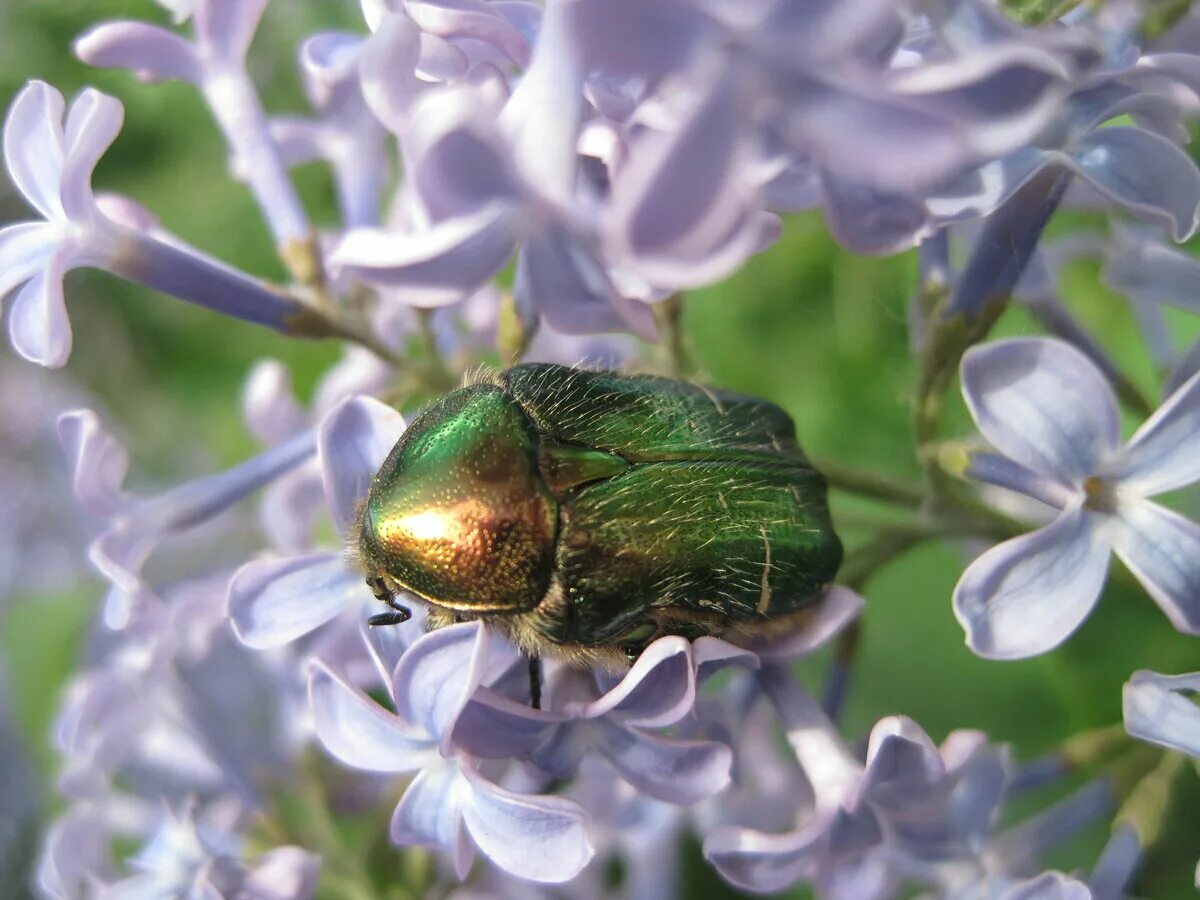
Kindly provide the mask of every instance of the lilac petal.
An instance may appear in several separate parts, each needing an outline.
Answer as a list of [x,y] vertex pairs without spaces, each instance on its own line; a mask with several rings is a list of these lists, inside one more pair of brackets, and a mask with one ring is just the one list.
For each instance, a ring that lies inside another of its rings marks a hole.
[[321,626],[342,611],[362,603],[368,593],[359,576],[350,573],[342,556],[336,553],[318,553],[306,556],[250,561],[237,571],[230,583],[228,609],[235,631],[242,642],[259,650],[281,646]]
[[1200,205],[1200,171],[1186,153],[1166,139],[1154,133],[1130,126],[1112,126],[1094,131],[1079,140],[1064,160],[1094,187],[1123,206],[1170,229],[1175,241],[1184,241],[1194,233],[1197,210]]
[[729,784],[733,752],[724,744],[713,741],[669,738],[624,727],[603,718],[592,726],[596,750],[608,760],[626,782],[643,794],[670,803],[689,805],[719,792]]
[[[922,108],[916,101],[887,91],[875,81],[839,84],[821,79],[812,70],[794,74],[788,87],[795,101],[789,105],[786,127],[793,145],[823,166],[855,181],[869,182],[888,189],[907,190],[944,179],[948,172],[955,172],[972,156],[960,123],[942,110]],[[888,147],[888,154],[881,156],[877,148]]]
[[372,398],[359,396],[349,398],[337,405],[322,419],[318,433],[318,451],[326,495],[335,526],[343,536],[350,532],[358,504],[366,495],[372,479],[404,431],[404,419],[394,408]]
[[1200,311],[1200,261],[1190,254],[1165,244],[1154,229],[1136,229],[1113,222],[1110,228],[1110,243],[1104,257],[1103,279],[1115,290],[1131,297],[1177,306],[1194,311]]
[[242,390],[241,403],[243,417],[252,434],[263,444],[272,444],[284,440],[302,430],[306,424],[307,417],[297,401],[293,390],[290,370],[281,362],[273,359],[260,361],[253,367]]
[[926,206],[938,222],[945,224],[987,215],[999,207],[1047,164],[1047,152],[1035,147],[1027,147],[954,178],[934,190],[931,197],[926,199]]
[[64,162],[62,126],[64,100],[59,92],[44,82],[30,81],[18,94],[11,104],[4,126],[4,154],[11,180],[30,204],[47,219],[60,219],[64,216],[59,198],[59,188]]
[[1170,396],[1166,401],[1143,425],[1119,453],[1113,475],[1120,482],[1120,486],[1144,496],[1151,496],[1180,488],[1200,480],[1200,408],[1200,373],[1193,376]]
[[542,17],[532,60],[503,109],[500,123],[509,140],[517,166],[536,182],[539,194],[564,207],[569,207],[574,196],[579,165],[578,144],[581,123],[584,115],[584,82],[587,74],[571,33],[569,4],[553,3],[548,5]]
[[0,301],[17,286],[25,282],[44,268],[57,242],[54,228],[43,222],[23,222],[0,228]]
[[907,717],[891,716],[880,720],[872,730],[868,744],[866,770],[861,793],[873,801],[902,808],[916,804],[923,789],[936,784],[945,774],[945,768],[937,748],[921,727]]
[[1110,553],[1109,541],[1100,534],[1098,518],[1077,506],[1064,511],[1053,523],[1035,532],[1007,541],[988,550],[970,565],[957,584],[953,598],[954,613],[966,631],[968,645],[980,656],[999,659],[1023,658],[1045,652],[1060,644],[1081,624],[1097,601],[1107,575]]
[[115,99],[90,88],[83,90],[72,103],[66,119],[65,134],[65,158],[60,189],[61,203],[68,218],[78,221],[84,220],[96,210],[91,187],[91,178],[96,165],[103,154],[117,137],[123,122],[124,111],[122,105]]
[[1164,393],[1168,395],[1173,394],[1181,388],[1195,375],[1200,371],[1200,339],[1198,339],[1180,359],[1164,384]]
[[114,21],[99,24],[78,37],[74,45],[74,52],[79,59],[91,66],[105,68],[120,68],[130,70],[142,81],[178,79],[198,85],[202,77],[201,65],[191,44],[169,30],[140,21]]
[[608,331],[629,330],[648,340],[653,340],[656,334],[652,310],[644,303],[623,297],[612,283],[600,262],[582,243],[561,227],[548,227],[530,236],[519,258],[516,291],[518,298],[540,312],[550,326],[566,334],[594,333]]
[[1068,506],[1076,492],[1073,488],[1066,487],[1057,479],[1036,473],[1005,456],[988,452],[970,453],[968,464],[964,474],[971,479],[1019,493],[1059,510]]
[[467,765],[461,771],[472,789],[462,802],[462,815],[467,828],[481,851],[501,869],[521,878],[542,883],[561,883],[575,877],[593,857],[594,851],[587,831],[588,819],[584,810],[575,803],[564,798],[547,796],[525,796],[503,789],[484,778]]
[[206,0],[197,4],[194,14],[194,28],[198,42],[225,60],[234,61],[240,60],[245,56],[268,0]]
[[1135,875],[1144,854],[1143,844],[1136,828],[1127,820],[1115,825],[1088,879],[1094,900],[1107,900],[1126,896],[1126,889]]
[[127,502],[122,492],[122,485],[129,468],[129,456],[124,447],[104,426],[97,414],[91,410],[83,409],[64,413],[57,421],[58,436],[72,471],[72,482],[74,495],[86,509],[100,516],[113,517]]
[[755,652],[764,661],[782,661],[799,659],[808,656],[826,644],[853,622],[860,614],[865,604],[864,598],[851,589],[838,585],[830,586],[802,627],[791,636],[767,644],[755,646]]
[[593,718],[616,713],[625,724],[646,727],[662,727],[677,722],[691,710],[695,699],[695,675],[688,641],[682,637],[670,636],[655,640],[641,655],[617,686],[585,708],[584,717]]
[[372,627],[364,620],[359,623],[360,638],[367,649],[380,680],[391,694],[393,673],[400,660],[410,647],[425,633],[426,621],[425,607],[417,602],[409,602],[412,598],[404,599],[408,595],[402,595],[401,601],[411,606],[412,618],[400,627]]
[[1101,461],[1116,447],[1121,433],[1114,394],[1098,370],[1081,352],[1061,341],[1043,338],[1019,338],[976,345],[964,355],[961,368],[963,394],[972,415],[983,436],[998,450],[1038,474],[1051,475],[1067,486],[1078,487],[1082,480],[1096,472]]
[[704,636],[692,641],[692,653],[697,685],[703,684],[708,678],[730,665],[735,665],[753,669],[759,668],[760,662],[756,653],[715,637]]
[[[296,166],[331,157],[331,133],[324,123],[299,117],[273,117],[270,122],[270,133],[282,160],[287,166]],[[244,177],[245,173],[239,172],[239,177]]]
[[522,66],[529,64],[529,47],[521,33],[489,3],[478,0],[407,0],[406,11],[422,30],[444,38],[473,38],[491,45],[502,51],[514,62]]
[[425,89],[425,84],[415,75],[421,52],[421,32],[408,16],[398,11],[385,16],[376,32],[363,45],[360,58],[360,76],[363,96],[371,110],[388,129],[397,134],[406,133],[409,116],[414,103]]
[[527,704],[512,700],[487,688],[479,688],[457,717],[453,731],[453,745],[476,757],[488,759],[527,758],[545,740],[549,730],[565,719],[560,715],[530,708]]
[[797,831],[781,834],[766,834],[747,829],[725,826],[714,829],[704,840],[703,851],[705,857],[725,880],[737,887],[751,891],[765,893],[785,890],[802,878],[814,876],[827,836],[828,821],[818,818]]
[[468,216],[490,203],[503,200],[519,203],[527,191],[513,167],[509,149],[481,108],[479,100],[473,92],[457,91],[443,95],[421,107],[405,135],[405,149],[414,162],[409,168],[412,182],[434,221]]
[[1171,676],[1141,670],[1134,673],[1123,689],[1123,713],[1126,731],[1133,737],[1200,758],[1200,710],[1193,698],[1200,690],[1200,673]]
[[346,765],[369,771],[400,773],[418,771],[428,760],[432,750],[429,742],[405,726],[401,721],[358,690],[345,682],[322,662],[316,660],[310,667],[309,694],[315,730],[318,738],[328,752]]
[[461,879],[465,877],[473,859],[473,850],[465,838],[461,815],[461,805],[469,789],[456,762],[432,762],[422,768],[406,790],[394,812],[389,827],[390,837],[393,843],[404,846],[422,846],[452,852],[456,875]]
[[331,255],[330,265],[372,284],[418,288],[431,293],[441,304],[455,301],[477,290],[504,266],[514,251],[518,234],[519,217],[508,203],[493,203],[470,215],[444,221],[423,232],[412,234],[398,234],[366,229],[351,230]]
[[589,69],[626,74],[653,82],[669,73],[683,70],[696,47],[705,37],[718,40],[714,22],[691,3],[646,3],[641,0],[584,0],[577,3],[565,4],[578,48]]
[[281,846],[263,853],[257,860],[241,886],[241,891],[246,897],[258,900],[296,900],[315,896],[320,876],[321,858],[296,846]]
[[882,255],[896,253],[914,246],[926,230],[929,217],[926,206],[913,195],[877,188],[865,183],[852,181],[825,171],[821,180],[822,196],[829,231],[843,247],[860,254]]
[[622,250],[634,256],[639,271],[650,281],[688,287],[716,280],[732,272],[749,254],[744,239],[747,219],[756,199],[753,187],[746,182],[739,118],[744,101],[738,78],[722,77],[679,124],[668,132],[647,132],[636,142],[627,165],[620,170],[612,185],[611,229]]
[[51,254],[44,269],[34,274],[16,294],[12,302],[8,326],[13,349],[26,359],[44,366],[55,368],[65,365],[72,346],[72,332],[66,309],[62,282],[69,264],[62,250]]
[[1175,512],[1150,501],[1142,500],[1122,506],[1117,515],[1118,526],[1113,537],[1113,548],[1178,630],[1191,634],[1200,634],[1200,526]]
[[450,756],[453,727],[458,717],[485,675],[488,657],[489,637],[482,623],[476,621],[450,626],[428,633],[414,643],[400,660],[393,677],[393,691],[399,717],[425,730],[433,739],[439,741],[444,755]]
[[1083,883],[1058,872],[1046,872],[1032,879],[1021,882],[999,895],[998,900],[1092,900],[1093,896],[1092,891]]

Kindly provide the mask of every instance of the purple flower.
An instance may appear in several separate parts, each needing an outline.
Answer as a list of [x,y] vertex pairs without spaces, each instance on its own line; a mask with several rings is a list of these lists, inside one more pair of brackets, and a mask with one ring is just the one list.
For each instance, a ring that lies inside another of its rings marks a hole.
[[[79,840],[91,829],[94,836],[103,836],[104,823],[96,820],[85,811],[71,813],[52,827],[39,878],[39,886],[51,897],[67,898],[80,896],[85,884],[102,900],[138,900],[151,897],[176,897],[191,900],[220,900],[224,897],[252,897],[267,900],[307,900],[315,894],[320,866],[320,859],[295,846],[285,846],[266,851],[251,863],[238,858],[240,848],[235,837],[197,821],[193,804],[187,803],[181,813],[166,808],[143,846],[124,863],[134,873],[122,878],[101,867],[101,853],[86,853],[95,849],[91,840]],[[83,858],[69,858],[83,848]],[[89,860],[95,867],[86,869]]]
[[547,690],[549,712],[542,712],[482,687],[464,708],[453,737],[459,745],[477,757],[525,758],[555,778],[573,777],[585,757],[595,754],[607,761],[625,781],[650,798],[686,805],[717,793],[728,784],[731,755],[728,746],[712,741],[663,736],[654,732],[680,722],[691,710],[695,702],[696,672],[702,658],[684,638],[665,637],[648,646],[627,674],[607,691],[601,691],[594,675],[559,667]]
[[414,102],[411,98],[391,99],[389,104],[405,110],[403,137],[409,182],[423,221],[413,223],[403,236],[391,231],[359,230],[348,233],[329,261],[334,269],[375,285],[404,288],[410,303],[427,306],[446,305],[478,290],[496,274],[522,244],[515,292],[557,330],[568,333],[629,330],[644,337],[654,337],[653,318],[646,306],[621,294],[603,263],[598,242],[575,198],[577,159],[575,139],[582,102],[580,72],[562,33],[561,3],[553,3],[545,15],[533,63],[501,111],[488,91],[464,85],[429,94]]
[[315,453],[312,434],[302,433],[225,472],[189,481],[152,497],[137,498],[121,488],[128,469],[128,454],[90,409],[63,414],[58,425],[60,439],[71,465],[75,495],[83,506],[107,524],[88,549],[91,562],[112,585],[105,606],[105,619],[110,628],[124,628],[138,612],[155,603],[154,592],[143,580],[140,570],[159,544],[170,536],[190,530],[230,508],[244,497],[299,465]]
[[[396,376],[394,370],[369,351],[352,346],[345,349],[342,359],[325,373],[314,390],[310,412],[303,409],[292,390],[290,373],[281,362],[264,359],[252,369],[243,387],[242,412],[248,428],[263,445],[275,447],[317,426],[324,415],[344,400],[358,394],[375,395],[385,390]],[[284,554],[298,554],[312,549],[315,521],[320,510],[326,507],[320,462],[315,452],[308,460],[269,484],[263,493],[260,509],[261,525],[273,548]]]
[[1075,348],[1054,339],[1034,338],[995,342],[970,349],[962,362],[963,394],[981,434],[1002,454],[977,454],[967,470],[971,477],[1028,495],[1061,512],[1044,528],[993,547],[970,565],[955,588],[953,605],[972,649],[983,657],[1016,658],[1046,652],[1066,639],[1091,611],[1105,583],[1111,552],[1117,553],[1181,632],[1200,633],[1200,526],[1147,498],[1200,481],[1200,456],[1191,451],[1200,429],[1200,375],[1179,388],[1127,443],[1121,445],[1118,412],[1112,390],[1094,365]]
[[301,304],[163,234],[145,231],[109,217],[96,201],[90,183],[94,166],[120,130],[124,110],[115,99],[87,88],[73,102],[63,125],[63,95],[42,82],[28,83],[13,101],[4,128],[4,156],[14,184],[46,221],[17,223],[0,229],[0,298],[20,285],[9,315],[9,333],[15,350],[23,356],[42,365],[61,367],[69,356],[72,339],[63,292],[63,277],[72,268],[97,267],[214,310],[279,330],[318,333],[321,328]]
[[270,120],[271,133],[285,162],[292,166],[318,159],[327,161],[333,170],[343,225],[348,229],[378,224],[380,202],[389,166],[385,148],[385,130],[364,102],[359,78],[362,37],[338,32],[322,32],[310,37],[300,48],[300,63],[310,104],[319,114],[317,118],[281,117]]
[[[1162,93],[1145,88],[1148,72],[1163,80],[1177,80],[1187,84],[1188,53],[1144,57],[1135,64],[1087,80],[1061,104],[1054,121],[1028,145],[947,183],[925,200],[928,211],[940,224],[988,214],[1003,205],[1021,186],[1048,167],[1070,171],[1109,201],[1169,229],[1178,242],[1194,233],[1200,198],[1200,169],[1176,143],[1187,138],[1179,124],[1179,106]],[[1105,124],[1122,115],[1132,116],[1139,126]]]
[[301,701],[291,673],[280,671],[277,663],[245,650],[230,634],[223,615],[225,576],[221,574],[183,584],[166,593],[167,604],[156,618],[145,617],[114,639],[99,664],[81,673],[70,685],[56,724],[56,742],[65,762],[59,777],[59,789],[71,799],[107,802],[129,789],[180,800],[189,795],[222,800],[243,809],[258,804],[264,774],[285,771],[302,735],[297,707]]
[[244,59],[267,0],[195,0],[192,19],[194,39],[191,43],[169,30],[138,21],[121,21],[99,24],[76,40],[76,55],[92,66],[128,68],[144,81],[179,79],[200,87],[279,243],[285,252],[310,240],[310,226],[296,190],[291,183],[255,91],[245,69]]
[[416,774],[393,813],[389,834],[395,844],[435,847],[450,853],[459,879],[466,876],[477,848],[500,869],[535,882],[562,882],[577,876],[593,855],[584,811],[575,803],[558,797],[523,795],[502,788],[482,774],[479,762],[457,744],[453,734],[462,711],[489,668],[489,637],[481,622],[446,627],[423,636],[401,658],[387,685],[397,712],[389,712],[347,684],[322,663],[312,665],[310,696],[317,736],[331,754],[349,766],[370,771]]
[[1134,673],[1123,688],[1123,702],[1125,727],[1129,734],[1137,738],[1200,758],[1200,709],[1193,700],[1194,695],[1200,692],[1200,673],[1195,673],[1171,676],[1143,670]]
[[[352,572],[341,549],[253,560],[240,568],[230,583],[229,610],[237,634],[249,647],[264,648],[280,646],[314,630],[347,609],[357,614],[372,599],[360,573]],[[337,533],[344,537],[350,530],[358,502],[364,497],[373,476],[402,433],[405,422],[396,410],[372,398],[357,396],[342,401],[325,415],[318,428],[316,442],[325,498]]]
[[783,667],[769,666],[758,676],[781,717],[790,743],[813,792],[813,806],[796,830],[780,834],[767,834],[742,827],[722,825],[710,832],[704,841],[705,856],[725,879],[742,888],[757,891],[780,891],[802,878],[823,883],[837,876],[836,867],[850,856],[860,860],[864,854],[886,843],[893,852],[948,853],[956,843],[965,845],[988,826],[999,793],[993,777],[982,779],[991,789],[974,791],[955,806],[951,802],[956,786],[976,772],[979,737],[950,737],[941,754],[922,730],[911,721],[897,716],[882,720],[872,730],[865,765],[857,761],[816,705]]

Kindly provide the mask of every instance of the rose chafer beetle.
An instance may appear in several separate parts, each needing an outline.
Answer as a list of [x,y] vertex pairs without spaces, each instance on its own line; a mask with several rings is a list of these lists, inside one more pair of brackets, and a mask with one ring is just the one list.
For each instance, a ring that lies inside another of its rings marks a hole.
[[509,636],[531,660],[535,706],[537,700],[536,659],[553,654],[579,664],[622,665],[660,635],[721,635],[738,641],[795,629],[837,571],[843,552],[827,511],[825,481],[803,455],[790,418],[774,403],[666,378],[534,364],[485,375],[436,401],[413,421],[377,472],[360,512],[355,547],[375,596],[393,609],[371,619],[371,624],[396,624],[410,616],[394,595],[405,590],[428,602],[430,628],[476,617]]

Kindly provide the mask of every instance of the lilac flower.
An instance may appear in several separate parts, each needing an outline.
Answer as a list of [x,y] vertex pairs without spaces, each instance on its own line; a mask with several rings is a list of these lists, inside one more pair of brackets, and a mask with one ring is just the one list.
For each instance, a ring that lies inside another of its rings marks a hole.
[[143,619],[118,637],[99,664],[78,675],[69,687],[56,726],[56,741],[64,761],[58,787],[70,799],[110,803],[121,790],[118,784],[179,801],[188,796],[229,801],[244,809],[260,802],[263,774],[285,771],[303,733],[296,711],[300,698],[289,673],[280,672],[278,664],[251,653],[235,641],[225,625],[223,599],[227,576],[220,574],[183,584],[166,593],[169,604],[155,620]]
[[1061,511],[1049,526],[992,548],[971,564],[957,584],[953,600],[955,613],[967,633],[968,644],[983,657],[1014,658],[1045,652],[1065,640],[1085,618],[1102,592],[1111,552],[1116,551],[1179,631],[1200,633],[1200,527],[1148,498],[1200,480],[1197,455],[1191,451],[1200,423],[1200,377],[1194,377],[1174,393],[1128,442],[1120,445],[1118,412],[1112,390],[1089,360],[1071,346],[1050,338],[1003,340],[971,349],[962,360],[963,395],[981,433],[1003,455],[975,455],[967,472],[973,478],[1021,492]]
[[13,358],[0,362],[0,616],[7,607],[7,601],[23,595],[50,595],[76,586],[87,570],[83,552],[93,532],[90,517],[80,515],[63,472],[54,422],[60,412],[89,398],[75,381],[64,379],[58,384],[46,384],[38,371]]
[[[63,761],[58,787],[70,804],[64,816],[46,833],[39,868],[39,884],[50,896],[75,898],[95,883],[119,896],[148,896],[152,886],[165,896],[186,896],[185,883],[199,889],[211,878],[227,897],[256,884],[269,897],[309,896],[315,877],[315,859],[296,848],[282,848],[243,864],[244,831],[274,779],[289,784],[304,732],[303,697],[290,672],[239,645],[230,634],[224,616],[224,576],[219,574],[165,591],[163,611],[118,634],[102,632],[94,664],[72,679],[56,724],[56,742]],[[123,879],[112,857],[112,841],[149,843],[127,866],[135,872]],[[162,815],[164,806],[183,813]]]
[[[315,427],[326,414],[341,402],[357,394],[379,394],[389,386],[395,376],[394,370],[372,353],[357,347],[348,347],[340,361],[325,373],[314,390],[311,413],[302,409],[292,389],[290,375],[285,366],[274,360],[263,360],[252,369],[243,388],[242,409],[247,426],[259,441],[268,447],[276,447]],[[296,554],[312,549],[315,518],[325,504],[320,461],[314,453],[308,460],[269,484],[263,493],[260,509],[260,521],[272,547],[284,554]]]
[[1143,670],[1134,673],[1123,689],[1124,718],[1126,730],[1134,737],[1200,758],[1200,709],[1192,699],[1200,690],[1200,673],[1169,676]]
[[219,900],[224,897],[252,897],[267,900],[308,900],[315,892],[320,863],[317,858],[295,846],[278,847],[261,854],[252,864],[238,859],[240,848],[234,836],[196,821],[193,804],[188,803],[180,813],[166,808],[141,849],[124,863],[134,873],[122,878],[99,861],[104,857],[95,845],[95,839],[105,837],[105,823],[88,811],[71,812],[52,827],[39,876],[39,886],[46,896],[68,900],[88,889],[103,900],[135,900],[150,897],[177,897],[189,900]]
[[[247,645],[258,648],[279,646],[300,637],[348,609],[359,611],[371,598],[359,574],[351,573],[341,549],[293,556],[263,558],[247,563],[236,573],[230,585],[229,612],[238,635]],[[349,532],[358,502],[364,497],[374,474],[403,431],[404,421],[396,410],[368,397],[351,397],[330,410],[321,421],[316,438],[325,496],[334,526],[343,537]]]
[[[823,714],[783,668],[767,667],[759,677],[781,716],[791,745],[813,790],[813,806],[798,829],[782,834],[766,834],[742,827],[720,826],[709,833],[704,844],[705,855],[722,876],[738,887],[758,891],[778,891],[803,878],[819,882],[837,878],[836,865],[850,856],[857,857],[885,843],[894,851],[929,854],[935,847],[943,854],[968,843],[988,827],[998,794],[995,776],[975,774],[981,762],[986,771],[995,765],[992,759],[975,755],[981,743],[979,737],[952,736],[940,752],[912,721],[898,717],[881,720],[872,731],[865,766],[856,761]],[[967,778],[978,778],[987,789],[978,786],[956,806],[949,804],[957,784]]]
[[[919,20],[907,42],[899,5],[865,2],[808,5],[772,2],[740,15],[685,1],[651,9],[635,3],[582,2],[575,15],[577,38],[589,62],[617,79],[635,76],[650,84],[649,103],[667,107],[667,128],[661,112],[630,142],[629,163],[613,173],[614,226],[635,258],[648,264],[701,262],[696,250],[740,262],[738,254],[720,252],[750,233],[737,225],[767,196],[779,210],[824,204],[830,229],[842,243],[860,252],[893,252],[911,244],[927,226],[921,200],[924,190],[981,162],[1016,150],[1047,124],[1073,76],[1096,57],[1082,32],[1064,29],[1051,34],[1023,31],[979,3],[950,4],[956,15],[944,16],[928,4],[930,20]],[[987,27],[963,28],[959,19],[986,19]]]
[[404,132],[409,177],[429,222],[419,230],[410,230],[402,240],[396,233],[364,229],[350,232],[330,259],[331,267],[375,285],[401,287],[421,305],[445,305],[476,291],[504,266],[520,244],[525,244],[518,262],[518,295],[559,331],[574,333],[625,329],[648,338],[654,335],[651,311],[618,291],[598,254],[598,246],[574,210],[576,167],[574,139],[580,111],[579,78],[562,32],[560,2],[548,8],[533,63],[510,100],[498,114],[486,93],[463,85],[428,96],[412,105]]
[[297,847],[280,847],[263,854],[252,867],[242,865],[231,853],[232,848],[216,845],[213,835],[202,834],[188,809],[180,816],[168,810],[152,837],[125,865],[139,873],[106,886],[100,895],[105,900],[134,900],[145,897],[182,897],[191,900],[217,900],[222,897],[243,896],[261,897],[265,900],[306,900],[315,894],[320,860]]
[[580,872],[594,854],[586,830],[586,814],[576,804],[558,797],[521,795],[502,788],[482,775],[480,763],[459,746],[453,734],[461,712],[488,669],[489,639],[481,622],[446,627],[423,636],[403,655],[387,685],[397,712],[388,712],[347,684],[322,663],[313,664],[310,682],[310,695],[317,735],[327,750],[345,764],[370,771],[416,774],[393,813],[390,832],[393,843],[435,847],[451,853],[456,873],[461,880],[469,870],[476,847],[500,869],[533,881],[560,882],[568,880]]
[[[1061,104],[1056,119],[1034,141],[931,192],[925,206],[940,224],[988,214],[1003,205],[1021,186],[1048,167],[1071,172],[1109,201],[1169,229],[1176,241],[1182,241],[1194,233],[1200,198],[1200,170],[1176,142],[1187,138],[1178,125],[1179,107],[1160,93],[1144,89],[1146,72],[1161,73],[1163,78],[1183,80],[1186,64],[1166,65],[1161,57],[1149,56],[1104,75],[1087,80]],[[1121,115],[1131,115],[1141,127],[1105,124]],[[1168,54],[1168,63],[1187,54]]]
[[1164,384],[1164,392],[1172,393],[1200,369],[1200,357],[1194,353],[1179,355],[1173,341],[1174,336],[1162,315],[1161,306],[1168,305],[1195,312],[1200,310],[1196,292],[1200,287],[1200,263],[1192,255],[1170,247],[1150,230],[1129,228],[1114,222],[1101,276],[1106,284],[1129,297],[1156,362],[1162,370],[1171,370]]
[[361,40],[358,36],[336,32],[323,32],[310,37],[300,48],[300,63],[310,104],[319,113],[318,118],[281,117],[270,120],[271,133],[285,162],[292,166],[318,159],[327,160],[333,168],[343,226],[349,229],[378,224],[379,205],[388,171],[383,127],[366,105],[359,82]]
[[673,803],[690,804],[721,791],[729,781],[730,748],[713,741],[666,737],[654,732],[679,722],[690,712],[695,702],[696,670],[702,658],[684,638],[665,637],[650,645],[620,682],[603,692],[592,675],[560,667],[548,690],[549,712],[542,712],[483,687],[468,702],[457,723],[454,740],[467,751],[479,757],[517,757],[527,759],[557,779],[573,776],[586,756],[597,753],[627,782],[647,796]]
[[61,94],[42,82],[29,83],[12,103],[4,129],[4,153],[9,172],[20,192],[46,221],[22,222],[0,229],[0,298],[19,286],[9,317],[9,333],[15,350],[27,359],[48,366],[63,366],[69,355],[72,339],[63,292],[63,277],[72,268],[97,267],[214,310],[283,331],[318,334],[323,326],[299,302],[172,239],[167,240],[108,217],[98,205],[90,184],[93,169],[120,129],[124,111],[115,99],[88,88],[73,102],[63,126],[64,101]]
[[91,562],[112,585],[105,606],[105,619],[110,628],[124,628],[139,611],[154,603],[154,593],[141,576],[141,568],[163,539],[196,527],[225,511],[247,495],[306,461],[315,451],[312,434],[301,434],[225,472],[187,482],[156,496],[138,499],[121,489],[128,469],[128,453],[89,409],[64,414],[59,421],[59,436],[72,468],[74,492],[79,502],[107,524],[88,549]]
[[137,21],[107,22],[94,27],[76,41],[75,51],[84,62],[94,66],[128,68],[144,81],[182,79],[200,88],[238,163],[250,179],[250,186],[286,256],[311,239],[310,227],[298,195],[290,181],[253,86],[245,70],[244,59],[267,0],[196,0],[192,17],[194,41],[188,42],[170,30]]
[[[892,897],[908,882],[938,886],[946,897],[1004,897],[1044,852],[1111,808],[1112,796],[1104,783],[1093,783],[1004,832],[992,834],[1009,779],[1007,755],[977,732],[955,731],[938,749],[916,724],[902,717],[885,717],[872,730],[863,764],[856,759],[814,703],[781,667],[769,666],[758,676],[787,733],[787,737],[812,791],[808,799],[800,799],[799,827],[780,834],[725,823],[709,831],[704,844],[705,855],[721,875],[737,887],[758,892],[781,890],[801,879],[814,883],[824,896],[835,898]],[[1058,884],[1057,876],[1042,876],[1046,884]]]

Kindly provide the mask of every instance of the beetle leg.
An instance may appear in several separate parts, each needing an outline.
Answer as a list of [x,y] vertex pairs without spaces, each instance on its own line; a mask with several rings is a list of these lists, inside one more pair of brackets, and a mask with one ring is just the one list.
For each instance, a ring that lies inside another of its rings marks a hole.
[[528,661],[528,667],[530,686],[531,707],[534,709],[541,709],[541,665],[539,657],[530,657]]
[[387,585],[383,578],[373,577],[365,580],[376,600],[384,603],[391,608],[394,612],[384,613],[371,617],[368,624],[373,625],[389,625],[401,623],[411,618],[411,610],[398,602],[394,593]]
[[401,607],[401,608],[371,616],[368,620],[368,625],[372,627],[378,626],[395,625],[408,621],[411,617],[411,613],[408,609]]

